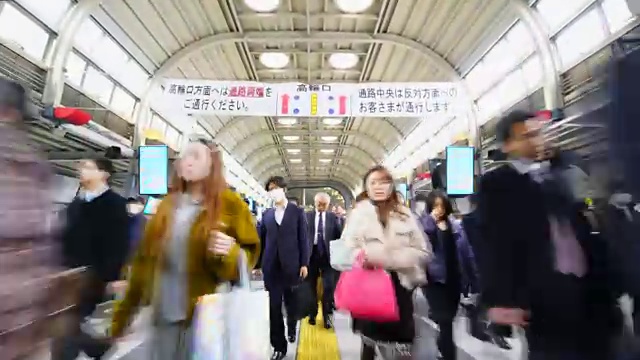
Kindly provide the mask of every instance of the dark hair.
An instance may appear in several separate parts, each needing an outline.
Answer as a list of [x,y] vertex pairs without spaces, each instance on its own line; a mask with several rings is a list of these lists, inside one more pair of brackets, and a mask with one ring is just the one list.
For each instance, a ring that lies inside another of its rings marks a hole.
[[144,198],[142,197],[130,197],[127,199],[127,203],[129,204],[136,203],[144,204],[145,202]]
[[369,199],[368,198],[368,193],[367,195],[366,191],[363,191],[357,195],[355,199],[356,204],[357,203],[361,201]]
[[499,120],[496,126],[496,135],[498,142],[503,143],[511,139],[512,135],[512,130],[513,126],[518,124],[523,123],[528,120],[537,116],[537,114],[522,110],[514,110],[503,117]]
[[100,158],[93,160],[93,161],[98,169],[107,173],[112,176],[115,172],[115,169],[113,164],[112,161],[106,158]]
[[285,180],[284,177],[280,176],[271,176],[267,181],[265,184],[265,190],[269,192],[269,184],[273,184],[279,187],[279,188],[286,189],[287,185]]
[[[379,221],[385,226],[387,225],[390,214],[393,212],[400,214],[404,214],[400,209],[400,205],[405,205],[400,202],[397,191],[391,191],[389,198],[385,201],[376,204],[378,208],[378,213]],[[369,176],[375,172],[382,172],[389,181],[393,182],[393,177],[391,173],[387,168],[382,165],[376,165],[367,171],[363,178],[363,186],[366,190],[366,183]],[[368,199],[369,197],[365,189],[365,193]]]
[[431,213],[435,207],[436,200],[441,199],[444,208],[445,214],[445,218],[454,213],[453,206],[445,192],[438,190],[434,190],[427,196],[426,209],[427,213]]
[[16,110],[22,114],[26,114],[27,102],[27,97],[25,87],[18,83],[4,78],[0,78],[0,108],[11,109]]

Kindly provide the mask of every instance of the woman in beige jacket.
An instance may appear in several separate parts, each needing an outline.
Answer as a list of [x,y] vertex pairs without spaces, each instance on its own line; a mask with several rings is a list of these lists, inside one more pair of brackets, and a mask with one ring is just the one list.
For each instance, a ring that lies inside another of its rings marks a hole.
[[[348,246],[352,248],[354,257],[361,252],[365,255],[365,266],[381,267],[388,271],[392,279],[399,308],[400,317],[399,321],[382,323],[369,321],[364,319],[354,319],[354,328],[366,337],[375,341],[399,343],[410,347],[415,336],[412,292],[418,286],[426,283],[425,267],[432,254],[430,244],[418,222],[410,210],[400,202],[394,188],[393,178],[388,170],[381,166],[376,166],[368,171],[364,178],[364,184],[367,200],[358,202],[349,217],[342,236]],[[372,360],[376,356],[373,347],[363,345],[361,356],[361,360]]]

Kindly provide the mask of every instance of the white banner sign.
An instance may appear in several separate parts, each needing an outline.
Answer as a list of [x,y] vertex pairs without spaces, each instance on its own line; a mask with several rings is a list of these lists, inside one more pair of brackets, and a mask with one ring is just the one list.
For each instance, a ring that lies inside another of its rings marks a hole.
[[271,85],[255,82],[217,81],[178,79],[166,79],[164,85],[164,99],[170,108],[183,111],[190,114],[210,114],[234,116],[273,116],[276,112],[276,93]]
[[166,79],[163,100],[173,108],[192,114],[211,114],[233,116],[243,115],[248,116],[339,117],[349,116],[368,117],[409,117],[454,116],[462,110],[458,85],[454,83],[373,83],[309,85],[296,83],[268,84],[253,82],[217,81],[174,79]]

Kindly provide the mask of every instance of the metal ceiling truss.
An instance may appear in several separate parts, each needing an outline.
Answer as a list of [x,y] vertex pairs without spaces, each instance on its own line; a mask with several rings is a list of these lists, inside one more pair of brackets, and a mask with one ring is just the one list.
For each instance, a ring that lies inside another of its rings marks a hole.
[[[259,183],[275,173],[280,173],[284,172],[281,170],[284,165],[282,158],[274,158],[267,160],[254,170],[254,176]],[[358,173],[354,170],[348,167],[341,167],[336,170],[336,174],[340,173],[341,174],[346,175],[346,178],[351,178],[356,184],[362,175]],[[295,177],[298,176],[304,178],[316,175],[316,176],[320,176],[311,169],[308,170],[311,175],[299,174],[295,174],[291,176]]]
[[317,188],[330,187],[336,189],[342,196],[345,201],[345,206],[350,207],[352,203],[355,198],[355,195],[353,191],[350,187],[342,183],[346,181],[343,179],[334,178],[332,179],[308,180],[297,180],[293,179],[288,182],[288,189],[309,188]]
[[[142,131],[150,124],[150,98],[153,91],[170,72],[194,54],[208,48],[231,43],[240,44],[248,54],[248,44],[253,43],[271,44],[282,42],[307,43],[307,54],[311,44],[336,43],[368,44],[372,45],[385,44],[400,46],[419,55],[427,60],[452,81],[460,82],[462,92],[470,101],[469,115],[474,125],[470,130],[474,144],[478,141],[477,110],[459,73],[446,59],[428,46],[416,40],[400,35],[381,32],[382,15],[379,15],[375,33],[311,31],[309,21],[315,16],[330,16],[326,15],[310,14],[307,5],[307,13],[298,15],[292,14],[286,16],[297,17],[303,16],[307,21],[307,31],[266,31],[244,32],[240,29],[234,32],[210,35],[188,44],[168,58],[154,73],[135,110],[133,120],[135,125],[133,147],[139,146],[142,139]],[[65,67],[67,58],[72,50],[74,38],[83,22],[103,0],[79,0],[76,4],[69,9],[63,20],[57,41],[51,52],[50,61],[43,101],[56,105],[60,104],[65,81]],[[557,56],[554,57],[554,48],[546,34],[538,15],[528,4],[526,0],[510,0],[510,3],[519,14],[534,38],[539,53],[542,58],[543,70],[545,74],[545,101],[547,106],[555,106],[561,93],[557,63]],[[373,58],[373,46],[369,47],[366,64]],[[361,80],[364,76],[368,66],[363,69]],[[339,135],[355,136],[345,132]],[[251,64],[252,69],[255,74],[255,66]],[[386,1],[382,9],[387,8]]]
[[[261,146],[253,150],[241,159],[237,159],[240,164],[244,164],[258,154],[272,150],[282,149],[285,151],[288,149],[300,149],[302,153],[323,149],[331,149],[335,151],[343,150],[354,151],[358,153],[358,156],[368,159],[373,164],[380,163],[377,159],[364,149],[358,146],[349,144],[345,145],[330,144],[316,144],[309,146],[308,142],[302,142],[298,143],[287,143],[280,146],[272,144]],[[327,154],[328,156],[332,154]]]
[[[319,162],[312,161],[312,159],[322,157],[322,155],[318,156],[315,156],[308,153],[304,154],[299,154],[291,155],[302,160],[302,163],[299,163],[300,166],[304,166],[308,168],[319,167],[329,167],[336,163],[334,161],[344,161],[349,163],[349,165],[354,164],[365,173],[371,166],[356,156],[352,155],[342,155],[337,157],[333,154],[329,155],[325,155],[325,158],[331,158],[332,162],[324,164]],[[242,163],[244,167],[246,167],[249,172],[267,160],[278,157],[273,154],[271,156],[258,158],[249,162]],[[339,164],[339,166],[346,166],[346,164]],[[294,164],[290,162],[290,166]],[[313,162],[313,166],[309,164]]]

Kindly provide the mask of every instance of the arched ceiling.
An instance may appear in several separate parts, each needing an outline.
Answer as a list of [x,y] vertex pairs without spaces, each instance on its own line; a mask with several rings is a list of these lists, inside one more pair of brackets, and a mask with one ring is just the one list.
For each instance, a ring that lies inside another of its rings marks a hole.
[[[477,49],[485,49],[517,18],[514,9],[508,5],[511,0],[375,0],[372,7],[360,14],[346,14],[339,11],[332,0],[281,0],[279,9],[273,13],[256,13],[239,0],[204,1],[200,0],[102,0],[101,8],[139,49],[145,57],[139,62],[154,65],[155,76],[220,80],[253,80],[267,82],[295,82],[312,83],[378,81],[395,82],[434,81],[456,81],[481,55]],[[294,125],[283,125],[271,117],[239,118],[201,115],[197,120],[216,132],[216,138],[260,183],[274,173],[283,173],[297,182],[330,180],[342,182],[352,189],[359,184],[363,172],[374,163],[380,162],[417,126],[419,119],[346,118],[338,125],[325,125],[320,118],[302,118]],[[267,69],[259,60],[260,54],[282,51],[290,56],[290,65],[282,70]],[[335,70],[328,62],[328,56],[335,53],[351,53],[359,56],[358,66],[348,70]],[[336,141],[324,141],[321,136],[336,136]]]

